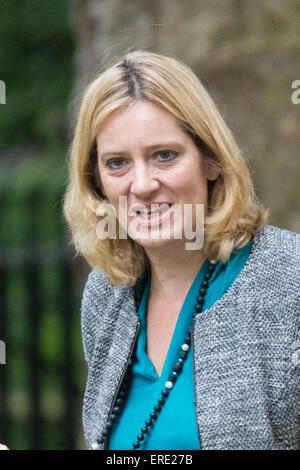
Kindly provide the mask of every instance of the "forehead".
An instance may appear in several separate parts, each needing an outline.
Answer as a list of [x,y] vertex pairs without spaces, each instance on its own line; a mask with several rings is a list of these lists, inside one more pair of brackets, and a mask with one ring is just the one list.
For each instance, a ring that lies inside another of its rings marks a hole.
[[126,142],[132,138],[156,138],[163,135],[165,137],[180,137],[183,139],[187,136],[180,127],[174,115],[162,107],[152,102],[144,100],[140,100],[125,108],[123,107],[112,112],[104,122],[97,137],[98,144],[104,145],[107,142],[112,142],[112,139],[120,141],[126,138]]

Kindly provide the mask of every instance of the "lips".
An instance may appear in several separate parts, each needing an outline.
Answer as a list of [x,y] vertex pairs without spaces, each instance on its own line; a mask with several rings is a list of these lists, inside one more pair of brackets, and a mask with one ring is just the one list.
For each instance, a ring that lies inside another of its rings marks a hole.
[[137,215],[138,215],[145,218],[158,216],[163,214],[168,211],[171,206],[172,205],[167,204],[163,204],[156,208],[154,207],[156,206],[152,206],[150,210],[139,210],[137,211]]
[[136,213],[135,217],[138,221],[140,225],[145,226],[151,226],[158,225],[165,221],[166,219],[170,217],[171,213],[171,207],[174,205],[169,203],[165,203],[159,207],[158,210],[146,211],[137,210]]
[[169,209],[173,204],[174,203],[164,202],[154,202],[150,204],[135,204],[130,207],[129,211],[129,215],[132,216],[145,216],[145,217],[162,214],[167,211],[169,210]]

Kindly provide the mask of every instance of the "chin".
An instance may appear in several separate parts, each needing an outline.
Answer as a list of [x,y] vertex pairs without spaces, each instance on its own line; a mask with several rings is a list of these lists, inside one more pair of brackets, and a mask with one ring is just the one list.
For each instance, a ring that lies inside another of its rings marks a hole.
[[170,246],[174,243],[182,242],[182,240],[178,240],[178,239],[175,240],[173,236],[169,237],[170,238],[165,239],[157,237],[158,238],[152,237],[154,238],[145,239],[138,237],[135,240],[139,245],[145,248],[164,247]]
[[162,246],[166,246],[170,244],[171,240],[154,239],[152,240],[137,239],[136,242],[137,243],[145,248],[156,247]]

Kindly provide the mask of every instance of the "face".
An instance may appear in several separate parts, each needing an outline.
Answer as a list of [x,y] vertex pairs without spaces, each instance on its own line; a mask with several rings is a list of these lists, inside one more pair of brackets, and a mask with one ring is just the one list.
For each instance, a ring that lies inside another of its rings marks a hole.
[[[165,245],[172,243],[185,243],[184,220],[185,205],[192,207],[192,223],[195,230],[196,204],[207,204],[207,180],[217,180],[218,174],[207,170],[203,158],[191,137],[180,128],[175,118],[170,112],[151,102],[141,99],[129,107],[116,110],[108,117],[97,136],[98,164],[103,193],[114,207],[120,223],[124,228],[124,219],[120,220],[120,196],[126,196],[123,200],[127,202],[126,216],[126,226],[135,228],[135,241],[146,248]],[[151,214],[137,209],[149,209],[153,203],[158,204],[151,209],[159,209]],[[181,211],[182,217],[178,217],[178,213],[174,212],[175,206],[177,211]],[[182,238],[175,235],[181,232]]]

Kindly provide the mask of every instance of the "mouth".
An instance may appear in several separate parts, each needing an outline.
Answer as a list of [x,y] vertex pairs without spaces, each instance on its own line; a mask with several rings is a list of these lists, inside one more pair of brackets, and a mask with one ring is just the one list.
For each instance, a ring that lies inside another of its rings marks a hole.
[[156,217],[168,211],[169,209],[173,204],[165,203],[161,204],[152,204],[150,209],[144,208],[146,209],[140,209],[136,211],[136,215],[146,219],[153,217]]
[[156,224],[161,222],[167,218],[170,214],[170,208],[174,205],[170,203],[164,203],[159,205],[155,204],[151,205],[151,209],[140,209],[136,211],[136,216],[141,224],[142,225],[147,225]]

